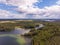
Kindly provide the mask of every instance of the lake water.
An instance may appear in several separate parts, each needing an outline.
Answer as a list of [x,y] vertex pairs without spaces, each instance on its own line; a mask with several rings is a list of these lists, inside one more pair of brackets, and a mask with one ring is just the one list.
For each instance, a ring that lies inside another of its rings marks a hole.
[[2,37],[0,37],[0,45],[19,45],[19,43],[15,41],[16,39],[12,37],[6,36]]
[[[20,28],[16,29],[10,32],[0,32],[0,45],[31,45],[31,39],[26,37],[23,37],[21,36],[21,34],[23,34],[29,32],[30,30],[25,30]],[[20,41],[20,43],[18,41],[16,41],[18,39],[19,41]],[[20,35],[20,36],[16,36],[16,35]],[[20,43],[23,43],[23,44],[20,44]],[[19,40],[18,38],[20,38]],[[24,41],[25,41],[25,44]],[[12,35],[12,36],[11,35]],[[15,36],[15,37],[14,36]],[[21,37],[20,36],[21,36]],[[22,37],[22,38],[21,38]],[[20,40],[21,40],[21,41]]]

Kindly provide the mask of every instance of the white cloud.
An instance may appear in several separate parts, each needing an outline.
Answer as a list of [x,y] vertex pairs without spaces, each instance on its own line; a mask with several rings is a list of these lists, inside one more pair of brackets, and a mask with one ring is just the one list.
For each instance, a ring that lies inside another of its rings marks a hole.
[[[36,8],[32,8],[22,9],[20,11],[26,12],[25,13],[26,17],[27,15],[28,14],[32,14],[33,16],[33,18],[38,18],[36,19],[41,18],[60,18],[60,6],[58,5],[54,5],[52,6],[43,8],[43,9]],[[19,10],[18,10],[18,11],[19,11]]]
[[55,6],[45,7],[46,11],[44,12],[46,12],[45,16],[47,16],[51,18],[59,18],[60,16],[60,6],[58,5],[53,5]]
[[4,10],[0,10],[0,18],[25,18],[25,15],[19,14],[13,14],[8,11]]
[[[39,8],[33,8],[33,4],[39,0],[2,0],[4,1],[0,0],[0,2],[2,2],[9,5],[17,6],[19,7],[15,9],[16,11],[21,12],[23,13],[21,14],[22,13],[18,14],[14,14],[4,10],[0,10],[0,18],[35,18],[37,19],[40,18],[38,19],[43,18],[60,18],[60,6],[58,5],[49,6],[48,8],[48,6],[41,9]],[[32,14],[34,16],[30,17],[27,17],[28,14]]]
[[43,8],[43,9],[36,8],[32,10],[30,9],[31,10],[27,12],[27,14],[31,14],[29,13],[34,14],[33,18],[60,18],[60,6],[58,5],[54,5],[52,6]]
[[0,18],[7,18],[9,14],[9,12],[4,10],[0,10]]
[[38,1],[39,0],[0,0],[0,2],[8,4],[17,6],[21,8],[22,7],[33,6],[31,5]]
[[59,0],[56,2],[59,6],[60,4],[60,0]]
[[[30,9],[27,8],[26,10],[20,9],[22,10],[16,10],[19,12],[23,12],[20,14],[14,14],[4,10],[0,10],[0,18],[33,18],[37,19],[46,18],[60,18],[60,6],[58,5],[53,5],[55,6],[46,7],[42,9],[36,8],[28,8]],[[27,17],[27,14],[32,14],[34,16],[30,17]],[[18,7],[18,9],[19,9],[19,8]]]

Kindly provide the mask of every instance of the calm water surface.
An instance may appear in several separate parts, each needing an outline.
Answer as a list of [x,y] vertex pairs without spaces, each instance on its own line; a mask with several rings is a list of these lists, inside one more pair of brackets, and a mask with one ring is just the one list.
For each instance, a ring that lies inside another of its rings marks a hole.
[[[12,34],[10,35],[14,34],[15,36],[15,34],[19,35],[20,33],[20,35],[30,31],[30,30],[27,31],[23,29],[16,29],[10,32],[0,32],[0,45],[20,45],[16,40],[16,38],[9,36],[1,36],[1,34],[5,35],[6,34]],[[31,39],[26,37],[22,37],[25,39],[26,43],[23,45],[31,45]]]

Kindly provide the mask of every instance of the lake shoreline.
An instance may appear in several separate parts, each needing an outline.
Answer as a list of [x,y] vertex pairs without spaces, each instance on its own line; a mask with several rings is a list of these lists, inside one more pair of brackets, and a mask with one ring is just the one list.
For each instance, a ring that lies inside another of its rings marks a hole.
[[[12,36],[17,35],[19,36],[17,36],[19,40],[17,40],[20,44],[20,42],[23,43],[27,43],[23,45],[27,45],[31,43],[31,39],[27,37],[21,35],[27,31],[27,30],[21,28],[17,28],[19,29],[16,29],[10,32],[0,32],[0,36],[4,36],[8,35],[6,36],[14,35]],[[23,39],[20,39],[21,36]],[[23,42],[19,41],[22,40],[23,40]]]

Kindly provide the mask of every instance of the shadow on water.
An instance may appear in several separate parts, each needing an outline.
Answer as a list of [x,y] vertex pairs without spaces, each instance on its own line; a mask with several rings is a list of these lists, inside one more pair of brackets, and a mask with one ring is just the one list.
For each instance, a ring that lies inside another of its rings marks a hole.
[[0,45],[20,45],[16,40],[16,38],[8,36],[3,36],[5,37],[0,37]]

